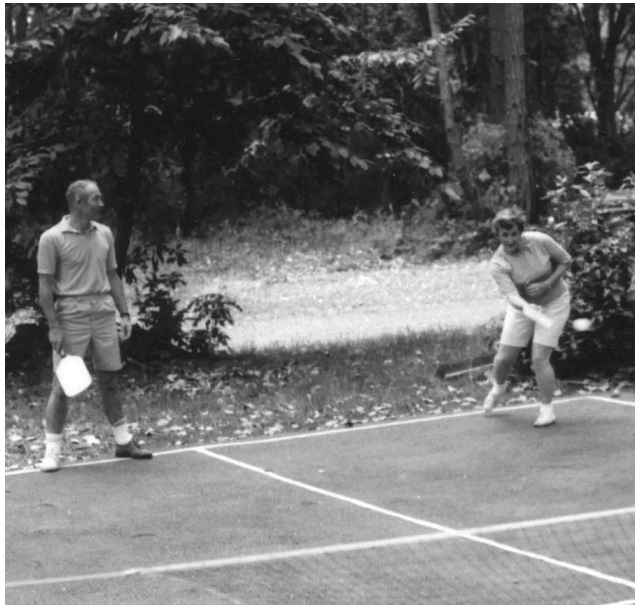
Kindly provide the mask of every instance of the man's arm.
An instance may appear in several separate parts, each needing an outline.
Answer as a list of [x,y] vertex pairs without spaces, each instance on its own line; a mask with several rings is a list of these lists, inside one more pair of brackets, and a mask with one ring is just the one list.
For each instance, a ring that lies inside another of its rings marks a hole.
[[60,352],[62,348],[63,338],[62,330],[54,309],[54,283],[55,279],[53,275],[45,274],[39,274],[39,299],[40,305],[48,322],[49,330],[49,339],[54,350]]
[[115,268],[107,270],[107,274],[111,289],[111,293],[117,309],[120,314],[121,320],[122,340],[127,341],[131,334],[131,322],[122,282]]

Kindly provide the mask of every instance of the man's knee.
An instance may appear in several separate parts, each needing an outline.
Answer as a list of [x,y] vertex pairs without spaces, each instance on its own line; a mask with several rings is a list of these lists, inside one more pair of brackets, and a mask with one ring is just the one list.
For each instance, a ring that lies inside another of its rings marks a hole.
[[50,401],[63,403],[66,404],[67,398],[61,385],[59,381],[55,375],[54,376],[50,393]]
[[117,388],[119,377],[119,372],[115,371],[103,371],[101,370],[97,372],[98,382],[99,386],[107,388]]

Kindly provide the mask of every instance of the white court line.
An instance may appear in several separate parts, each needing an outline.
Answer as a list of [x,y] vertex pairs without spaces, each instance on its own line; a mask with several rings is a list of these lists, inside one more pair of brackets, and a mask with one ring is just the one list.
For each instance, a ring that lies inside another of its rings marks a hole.
[[584,396],[582,397],[592,398],[607,402],[633,407],[635,407],[635,401],[630,401],[598,395],[592,395]]
[[470,534],[462,530],[456,530],[450,527],[403,514],[354,498],[350,497],[289,478],[253,465],[201,448],[200,452],[205,455],[299,488],[331,498],[390,517],[399,519],[407,522],[471,541],[493,547],[503,551],[540,561],[572,571],[632,588],[636,587],[635,583],[625,579],[603,573],[586,567],[565,562],[554,558],[509,546],[495,541]]
[[[325,546],[216,559],[204,560],[149,567],[135,568],[120,571],[71,576],[5,582],[5,588],[17,588],[30,586],[112,579],[140,575],[213,569],[233,566],[272,562],[290,559],[385,548],[395,546],[401,546],[453,539],[457,537],[449,532],[436,532],[432,533],[394,538],[336,544]],[[636,513],[634,508],[618,509],[513,523],[471,528],[462,531],[466,533],[476,535],[547,526],[562,523],[576,522],[627,514]]]
[[[435,421],[442,421],[483,415],[481,410],[455,414],[446,414],[393,421],[374,423],[346,428],[312,431],[281,436],[257,439],[249,439],[232,441],[207,445],[201,445],[163,451],[154,453],[153,457],[191,452],[197,452],[202,446],[211,449],[221,449],[225,448],[277,443],[285,441],[314,438],[370,430],[383,429]],[[66,465],[62,468],[72,468],[127,461],[126,459],[116,458],[109,458]],[[629,403],[613,399],[607,399],[592,395],[580,395],[563,399],[555,400],[554,404],[568,403],[585,399],[601,399],[615,403],[627,404]],[[5,471],[5,477],[41,472],[38,467],[13,471]],[[502,408],[503,411],[513,411],[537,407],[539,403],[532,403]],[[635,407],[633,402],[628,404]]]
[[607,605],[635,605],[635,600],[633,599],[631,599],[629,600],[622,601],[618,602],[604,604]]

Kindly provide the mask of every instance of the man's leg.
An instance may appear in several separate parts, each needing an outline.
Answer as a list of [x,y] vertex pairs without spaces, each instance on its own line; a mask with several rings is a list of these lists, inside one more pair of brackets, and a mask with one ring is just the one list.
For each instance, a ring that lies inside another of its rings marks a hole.
[[63,439],[62,435],[68,409],[68,399],[64,393],[57,378],[54,373],[53,383],[52,387],[45,411],[45,454],[39,468],[44,472],[53,472],[59,470],[60,466],[60,457],[63,443]]
[[116,457],[128,457],[138,459],[147,459],[152,458],[152,452],[138,447],[129,431],[123,412],[121,393],[119,386],[119,371],[122,367],[119,340],[114,303],[110,297],[106,297],[97,301],[92,318],[92,332],[91,353],[98,376],[98,385],[101,393],[104,412],[111,425],[116,444]]
[[60,384],[56,376],[54,375],[52,387],[45,411],[45,429],[47,433],[58,434],[62,434],[68,411],[68,398],[64,393]]
[[[58,351],[52,351],[53,384],[45,412],[45,455],[40,466],[41,470],[46,472],[57,471],[60,467],[60,458],[63,442],[63,431],[68,409],[68,398],[64,393],[55,373],[62,356]],[[60,299],[57,303],[56,314],[61,325],[63,334],[63,348],[64,354],[73,355],[84,357],[88,348],[90,340],[90,324],[88,316],[83,310],[79,301],[72,299]]]
[[128,457],[136,459],[148,459],[152,458],[152,452],[139,448],[133,439],[130,433],[122,410],[121,395],[119,387],[119,373],[115,371],[110,371],[98,370],[98,385],[101,393],[103,408],[106,416],[112,427],[113,434],[116,442],[116,457]]

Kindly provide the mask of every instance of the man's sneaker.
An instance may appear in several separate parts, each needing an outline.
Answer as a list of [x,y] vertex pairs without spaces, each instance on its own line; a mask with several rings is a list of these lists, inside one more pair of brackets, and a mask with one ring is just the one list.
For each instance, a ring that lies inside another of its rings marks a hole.
[[60,461],[61,447],[58,445],[52,446],[47,446],[45,451],[45,455],[40,465],[40,470],[43,472],[54,472],[60,470]]
[[534,424],[535,427],[544,427],[552,425],[556,422],[556,418],[552,407],[548,407],[542,406],[540,410],[539,414]]
[[502,394],[498,392],[495,388],[492,388],[484,400],[482,410],[484,415],[490,415],[498,402]]
[[151,451],[140,448],[134,440],[130,440],[128,444],[124,445],[116,444],[115,456],[119,458],[146,459],[150,459],[154,456]]

